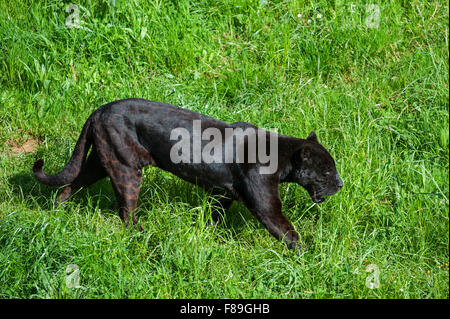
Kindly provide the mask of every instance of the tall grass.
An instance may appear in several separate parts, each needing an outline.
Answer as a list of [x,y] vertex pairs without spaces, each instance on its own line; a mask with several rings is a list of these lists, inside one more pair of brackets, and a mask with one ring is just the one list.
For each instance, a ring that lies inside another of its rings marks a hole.
[[[341,1],[138,1],[0,1],[0,298],[448,298],[449,222],[449,174],[448,1],[362,1],[354,5]],[[286,213],[309,247],[299,255],[277,242],[240,203],[233,205],[223,225],[215,226],[208,222],[214,199],[198,188],[154,167],[146,169],[137,214],[145,233],[124,230],[116,211],[114,194],[107,180],[79,192],[64,207],[54,208],[57,190],[37,184],[30,171],[35,158],[44,157],[48,172],[56,172],[67,162],[84,121],[94,109],[107,102],[127,97],[140,97],[174,104],[231,122],[248,121],[260,127],[275,128],[282,134],[305,138],[313,129],[334,158],[345,185],[342,191],[319,206],[312,203],[305,191],[295,184],[281,185],[280,191]],[[73,263],[79,267],[79,289],[67,285],[67,266]],[[380,287],[371,290],[366,283],[372,272],[365,272],[370,263],[379,268]],[[73,12],[65,12],[70,3],[78,6],[80,21],[79,28],[69,28]],[[379,24],[371,27],[369,4],[379,5]],[[30,140],[38,149],[26,153],[13,150]]]

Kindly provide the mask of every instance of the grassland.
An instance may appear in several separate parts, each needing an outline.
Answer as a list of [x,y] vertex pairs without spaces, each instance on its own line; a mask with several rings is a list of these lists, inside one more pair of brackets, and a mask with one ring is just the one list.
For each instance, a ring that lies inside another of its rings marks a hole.
[[[340,1],[137,1],[0,1],[0,298],[449,298],[449,65],[449,1],[363,1],[353,5]],[[285,213],[308,245],[308,250],[298,255],[275,240],[241,204],[234,203],[223,225],[213,226],[209,221],[213,199],[202,190],[156,168],[146,168],[137,215],[145,233],[124,230],[116,211],[114,194],[107,179],[78,193],[63,207],[54,208],[57,190],[37,184],[30,170],[35,158],[45,158],[47,172],[57,172],[68,160],[84,121],[92,111],[106,102],[129,97],[140,97],[174,104],[231,122],[248,121],[260,127],[276,128],[280,133],[303,138],[314,129],[321,143],[331,151],[345,185],[341,192],[321,205],[313,204],[304,190],[293,183],[280,186]],[[371,290],[366,284],[375,273],[365,271],[371,263],[379,269],[379,287]],[[75,19],[76,9],[66,11],[70,3],[77,4],[80,20]],[[80,288],[74,288],[71,279],[78,275]],[[78,271],[66,273],[69,264],[77,265]]]

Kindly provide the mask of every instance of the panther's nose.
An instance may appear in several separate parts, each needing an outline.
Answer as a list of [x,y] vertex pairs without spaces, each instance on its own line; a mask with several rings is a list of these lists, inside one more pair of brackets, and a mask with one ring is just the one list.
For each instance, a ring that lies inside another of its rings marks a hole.
[[339,176],[337,176],[337,186],[339,189],[343,187],[343,182]]

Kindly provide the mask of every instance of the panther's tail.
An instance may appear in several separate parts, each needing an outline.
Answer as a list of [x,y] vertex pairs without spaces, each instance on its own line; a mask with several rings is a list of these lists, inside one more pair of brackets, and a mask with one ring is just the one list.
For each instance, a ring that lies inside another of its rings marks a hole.
[[90,136],[89,130],[90,126],[90,117],[86,122],[83,128],[79,138],[77,142],[73,152],[71,158],[67,164],[58,174],[54,175],[48,175],[44,173],[42,169],[44,162],[42,159],[38,159],[33,166],[33,171],[36,178],[39,182],[51,186],[60,186],[64,185],[69,184],[74,181],[79,174],[81,170],[82,165],[86,157],[88,151],[92,143]]

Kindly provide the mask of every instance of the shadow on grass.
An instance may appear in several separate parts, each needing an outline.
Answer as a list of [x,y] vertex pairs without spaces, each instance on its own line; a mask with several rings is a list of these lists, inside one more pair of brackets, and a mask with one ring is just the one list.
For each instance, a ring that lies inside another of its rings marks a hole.
[[[197,207],[202,205],[202,201],[207,197],[209,202],[214,202],[208,192],[197,186],[181,180],[175,176],[171,176],[161,172],[152,171],[152,178],[148,172],[144,178],[139,198],[137,213],[139,220],[146,220],[147,216],[144,211],[153,209],[152,199],[147,196],[154,196],[152,189],[162,193],[157,196],[167,198],[167,201],[176,201],[188,207]],[[51,210],[56,207],[57,197],[63,187],[50,187],[39,183],[31,172],[23,171],[9,177],[8,181],[11,187],[12,192],[17,202],[22,201],[28,209],[33,209],[40,208],[44,210]],[[83,206],[88,206],[97,207],[109,213],[118,213],[118,207],[112,187],[108,177],[90,186],[82,189],[78,191],[69,198],[69,201],[77,203]],[[246,221],[253,218],[249,211],[242,205],[234,203],[229,210],[224,213],[223,221],[217,226],[231,229],[233,233],[239,233],[240,229],[245,226]],[[223,213],[219,205],[217,208]]]
[[[182,180],[175,176],[157,169],[146,170],[139,198],[138,208],[136,213],[139,220],[147,222],[149,217],[144,211],[154,209],[154,204],[157,200],[180,203],[187,207],[194,207],[203,206],[205,198],[211,205],[215,201],[209,193],[201,188]],[[63,187],[49,187],[38,183],[31,172],[24,171],[11,176],[8,181],[18,201],[23,200],[24,204],[30,209],[40,208],[46,210],[54,209],[57,196]],[[84,206],[99,207],[104,213],[111,214],[117,213],[118,208],[109,178],[106,178],[85,189],[80,190],[71,196],[70,201]],[[235,237],[249,223],[258,227],[264,228],[248,210],[243,204],[235,202],[226,212],[220,206],[216,207],[224,217],[218,226],[220,228],[231,230],[231,236]],[[308,209],[311,205],[307,198],[299,199],[298,194],[293,194],[294,190],[290,189],[291,196],[284,196],[283,210],[289,219],[293,220],[301,216],[301,220],[317,221],[318,215],[315,208]],[[303,238],[307,242],[312,242],[313,238]]]
[[[32,209],[38,206],[45,210],[52,210],[55,206],[57,196],[63,187],[51,187],[40,184],[30,172],[20,172],[9,177],[8,181],[11,186],[13,193],[15,193],[18,200],[23,198],[24,202],[28,208]],[[111,204],[111,200],[105,196],[90,196],[91,200],[89,202],[88,196],[86,196],[86,192],[91,193],[93,190],[101,192],[104,184],[109,182],[107,180],[103,180],[87,189],[82,189],[71,196],[70,201],[75,201],[88,206],[93,197],[97,199],[98,198],[99,207],[105,207],[109,204]],[[111,189],[112,200],[115,200],[113,194]]]

